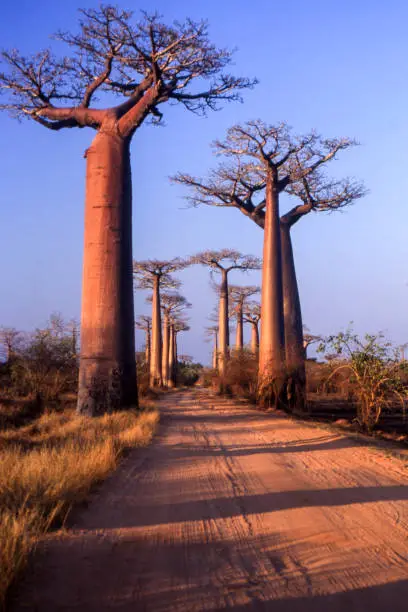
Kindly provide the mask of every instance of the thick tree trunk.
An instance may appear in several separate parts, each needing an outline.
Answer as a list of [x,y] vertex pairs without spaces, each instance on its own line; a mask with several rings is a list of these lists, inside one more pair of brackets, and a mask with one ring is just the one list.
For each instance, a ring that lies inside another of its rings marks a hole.
[[258,386],[258,398],[260,403],[266,406],[276,407],[284,401],[283,392],[285,381],[284,326],[280,229],[279,208],[279,195],[276,176],[270,171],[267,178],[266,195],[266,206],[264,236],[262,278],[261,309],[261,317],[262,331],[260,340]]
[[228,307],[228,271],[223,269],[221,273],[220,297],[219,302],[219,362],[219,372],[222,377],[225,373],[226,364],[228,359],[229,345],[229,330]]
[[87,161],[84,249],[81,327],[81,348],[77,410],[82,414],[95,415],[123,407],[137,406],[137,395],[134,328],[132,257],[132,204],[129,141],[125,141],[116,134],[99,131],[86,155]]
[[256,322],[251,322],[251,352],[255,355],[257,355],[259,351],[259,334],[258,323]]
[[170,324],[169,333],[169,374],[168,387],[175,387],[175,356],[174,351],[175,347],[174,338],[174,324]]
[[169,367],[169,351],[170,331],[169,314],[164,312],[163,323],[163,335],[162,358],[162,381],[164,386],[169,386],[169,380],[170,376]]
[[150,383],[151,387],[160,386],[162,385],[162,377],[161,373],[162,363],[162,348],[161,325],[160,285],[160,278],[155,274],[154,279],[152,301],[152,331],[151,348],[150,371]]
[[305,353],[303,339],[303,329],[300,300],[296,275],[290,230],[291,228],[289,224],[281,222],[281,237],[283,284],[285,339],[286,366],[288,377],[287,387],[288,405],[293,410],[301,412],[305,410],[306,392]]
[[237,352],[242,351],[243,349],[243,302],[241,301],[237,304],[236,321],[236,343],[235,348]]

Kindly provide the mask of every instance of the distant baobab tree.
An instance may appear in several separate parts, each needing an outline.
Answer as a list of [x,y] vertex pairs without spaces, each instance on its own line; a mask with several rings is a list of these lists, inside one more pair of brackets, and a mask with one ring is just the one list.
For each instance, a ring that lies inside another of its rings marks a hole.
[[245,304],[243,312],[243,320],[251,325],[251,344],[250,342],[251,352],[255,355],[257,355],[259,350],[259,323],[261,316],[261,307],[259,303],[254,301],[250,301]]
[[152,289],[152,322],[151,343],[150,366],[150,385],[153,387],[162,385],[162,344],[161,321],[161,309],[160,292],[161,288],[178,289],[181,283],[176,279],[171,276],[171,273],[181,270],[188,264],[180,258],[176,258],[167,261],[157,260],[133,261],[133,268],[134,275],[137,282],[136,287],[143,289]]
[[185,319],[176,314],[171,316],[170,321],[169,350],[169,375],[168,386],[171,387],[177,386],[178,350],[177,337],[180,332],[189,331],[190,327]]
[[218,325],[213,325],[211,326],[207,326],[205,329],[206,342],[211,341],[213,342],[212,357],[212,368],[217,371],[218,367],[218,332],[219,328]]
[[223,249],[219,251],[207,251],[199,253],[191,258],[191,263],[199,264],[208,266],[213,271],[221,274],[221,281],[219,287],[219,353],[218,366],[220,374],[224,375],[229,349],[229,318],[228,295],[228,274],[233,270],[247,271],[260,269],[261,265],[261,261],[257,257],[250,255],[244,255],[232,249]]
[[139,315],[136,320],[135,325],[136,328],[141,330],[145,332],[145,361],[148,367],[150,363],[151,341],[151,328],[152,318],[147,315]]
[[179,294],[163,293],[160,297],[163,314],[162,339],[163,337],[162,348],[162,384],[166,387],[171,386],[170,352],[170,332],[171,322],[174,318],[179,316],[185,309],[191,308],[191,304],[187,301],[185,297]]
[[236,351],[242,351],[244,346],[243,331],[243,315],[245,303],[248,298],[260,292],[260,286],[247,286],[229,285],[229,295],[235,315],[236,323],[236,340],[235,347]]
[[[289,390],[290,406],[299,410],[303,409],[305,398],[305,377],[301,310],[291,242],[290,229],[296,221],[310,212],[335,210],[352,203],[366,193],[362,184],[349,179],[335,181],[327,178],[322,167],[335,157],[338,152],[354,145],[354,141],[346,138],[336,139],[324,139],[314,132],[300,137],[294,137],[285,123],[271,126],[261,121],[250,121],[242,126],[235,126],[228,131],[225,141],[215,142],[215,152],[226,157],[205,181],[188,175],[179,174],[173,179],[193,189],[189,199],[193,205],[203,204],[236,208],[265,230],[264,241],[263,307],[260,358],[259,391],[266,402],[277,405],[279,396],[287,406],[287,400],[282,393],[284,387]],[[279,196],[283,191],[301,199],[302,203],[280,217]],[[290,375],[289,385],[284,385],[285,369]],[[273,381],[269,392],[264,387]]]
[[[163,115],[159,109],[164,103],[179,103],[190,111],[203,114],[218,107],[219,101],[239,100],[241,91],[253,85],[255,81],[231,76],[223,71],[231,62],[231,53],[209,42],[207,23],[188,20],[167,26],[158,14],[141,13],[139,20],[134,20],[132,13],[111,5],[100,5],[97,9],[81,10],[78,33],[59,32],[55,38],[69,47],[71,55],[57,59],[49,48],[31,56],[23,56],[16,50],[2,52],[4,69],[0,74],[0,88],[4,101],[0,107],[16,119],[28,118],[53,131],[69,128],[91,128],[98,132],[85,154],[87,165],[81,331],[81,352],[78,397],[78,412],[86,414],[96,414],[119,407],[137,405],[137,392],[135,359],[132,275],[132,200],[130,146],[133,135],[148,118],[158,122]],[[97,95],[105,101],[120,96],[119,104],[106,108],[96,108]]]
[[323,342],[324,338],[323,337],[319,335],[315,335],[311,334],[309,329],[305,324],[303,327],[303,340],[304,354],[304,358],[307,359],[307,350],[309,346],[318,342]]

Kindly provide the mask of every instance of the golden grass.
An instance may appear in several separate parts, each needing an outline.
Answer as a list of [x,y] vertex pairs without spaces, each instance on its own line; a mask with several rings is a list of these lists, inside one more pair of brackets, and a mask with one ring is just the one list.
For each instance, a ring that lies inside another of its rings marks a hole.
[[45,415],[26,426],[0,432],[0,607],[4,602],[7,590],[23,566],[39,535],[48,530],[51,524],[64,519],[72,505],[84,499],[92,485],[102,480],[116,468],[120,455],[127,449],[146,445],[150,442],[159,418],[157,411],[147,406],[143,412],[125,411],[94,418],[76,416],[72,410]]

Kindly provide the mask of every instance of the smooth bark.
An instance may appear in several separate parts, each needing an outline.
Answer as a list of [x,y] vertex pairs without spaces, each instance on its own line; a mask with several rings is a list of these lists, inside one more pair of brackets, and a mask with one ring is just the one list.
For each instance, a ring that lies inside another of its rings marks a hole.
[[162,348],[161,325],[160,285],[160,278],[155,274],[153,283],[152,306],[152,322],[151,345],[150,374],[150,386],[153,387],[162,385]]
[[82,414],[94,415],[120,408],[137,405],[137,393],[134,330],[132,257],[132,237],[131,214],[132,204],[129,141],[120,137],[115,131],[99,131],[87,152],[85,219],[81,325],[81,348],[77,410]]
[[228,271],[222,268],[221,273],[220,298],[219,299],[219,363],[219,372],[221,376],[225,374],[226,362],[227,364],[229,349],[229,331],[228,308]]
[[291,224],[280,221],[283,276],[284,316],[286,365],[288,377],[287,387],[288,403],[291,409],[297,411],[304,411],[306,399],[306,384],[305,357],[301,308],[291,238]]
[[255,355],[257,355],[259,351],[259,330],[258,323],[254,321],[252,322],[251,323],[251,352]]
[[166,312],[164,312],[163,321],[163,335],[162,358],[162,382],[165,387],[169,386],[170,371],[169,368],[169,354],[170,344],[169,346],[170,338],[170,329],[169,314]]
[[243,300],[240,299],[237,304],[236,311],[236,340],[235,347],[236,351],[242,351],[244,346],[243,335]]
[[214,342],[213,355],[213,359],[212,366],[214,370],[217,370],[218,368],[218,334],[216,331],[214,334]]
[[283,390],[285,379],[285,359],[283,300],[282,266],[279,209],[279,191],[276,174],[273,170],[269,169],[267,178],[266,191],[266,203],[264,237],[263,254],[261,305],[261,313],[262,331],[260,340],[258,386],[259,399],[262,404],[277,407],[282,401]]
[[150,364],[151,343],[151,335],[150,328],[146,328],[145,348],[145,358],[146,364]]
[[169,333],[169,376],[168,387],[175,387],[175,342],[174,338],[175,334],[174,328],[174,324],[170,324]]

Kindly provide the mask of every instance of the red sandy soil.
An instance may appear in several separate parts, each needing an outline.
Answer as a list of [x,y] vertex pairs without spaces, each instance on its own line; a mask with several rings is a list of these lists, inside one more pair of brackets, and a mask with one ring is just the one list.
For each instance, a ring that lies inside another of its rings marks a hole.
[[44,538],[18,589],[11,610],[100,612],[106,610],[143,612],[253,611],[290,612],[385,611],[397,612],[408,611],[408,477],[403,462],[332,431],[314,427],[272,413],[266,414],[236,406],[232,400],[218,399],[203,389],[170,394],[161,404],[162,420],[158,436],[150,448],[130,454],[115,474],[93,495],[88,507],[77,514],[71,527]]

